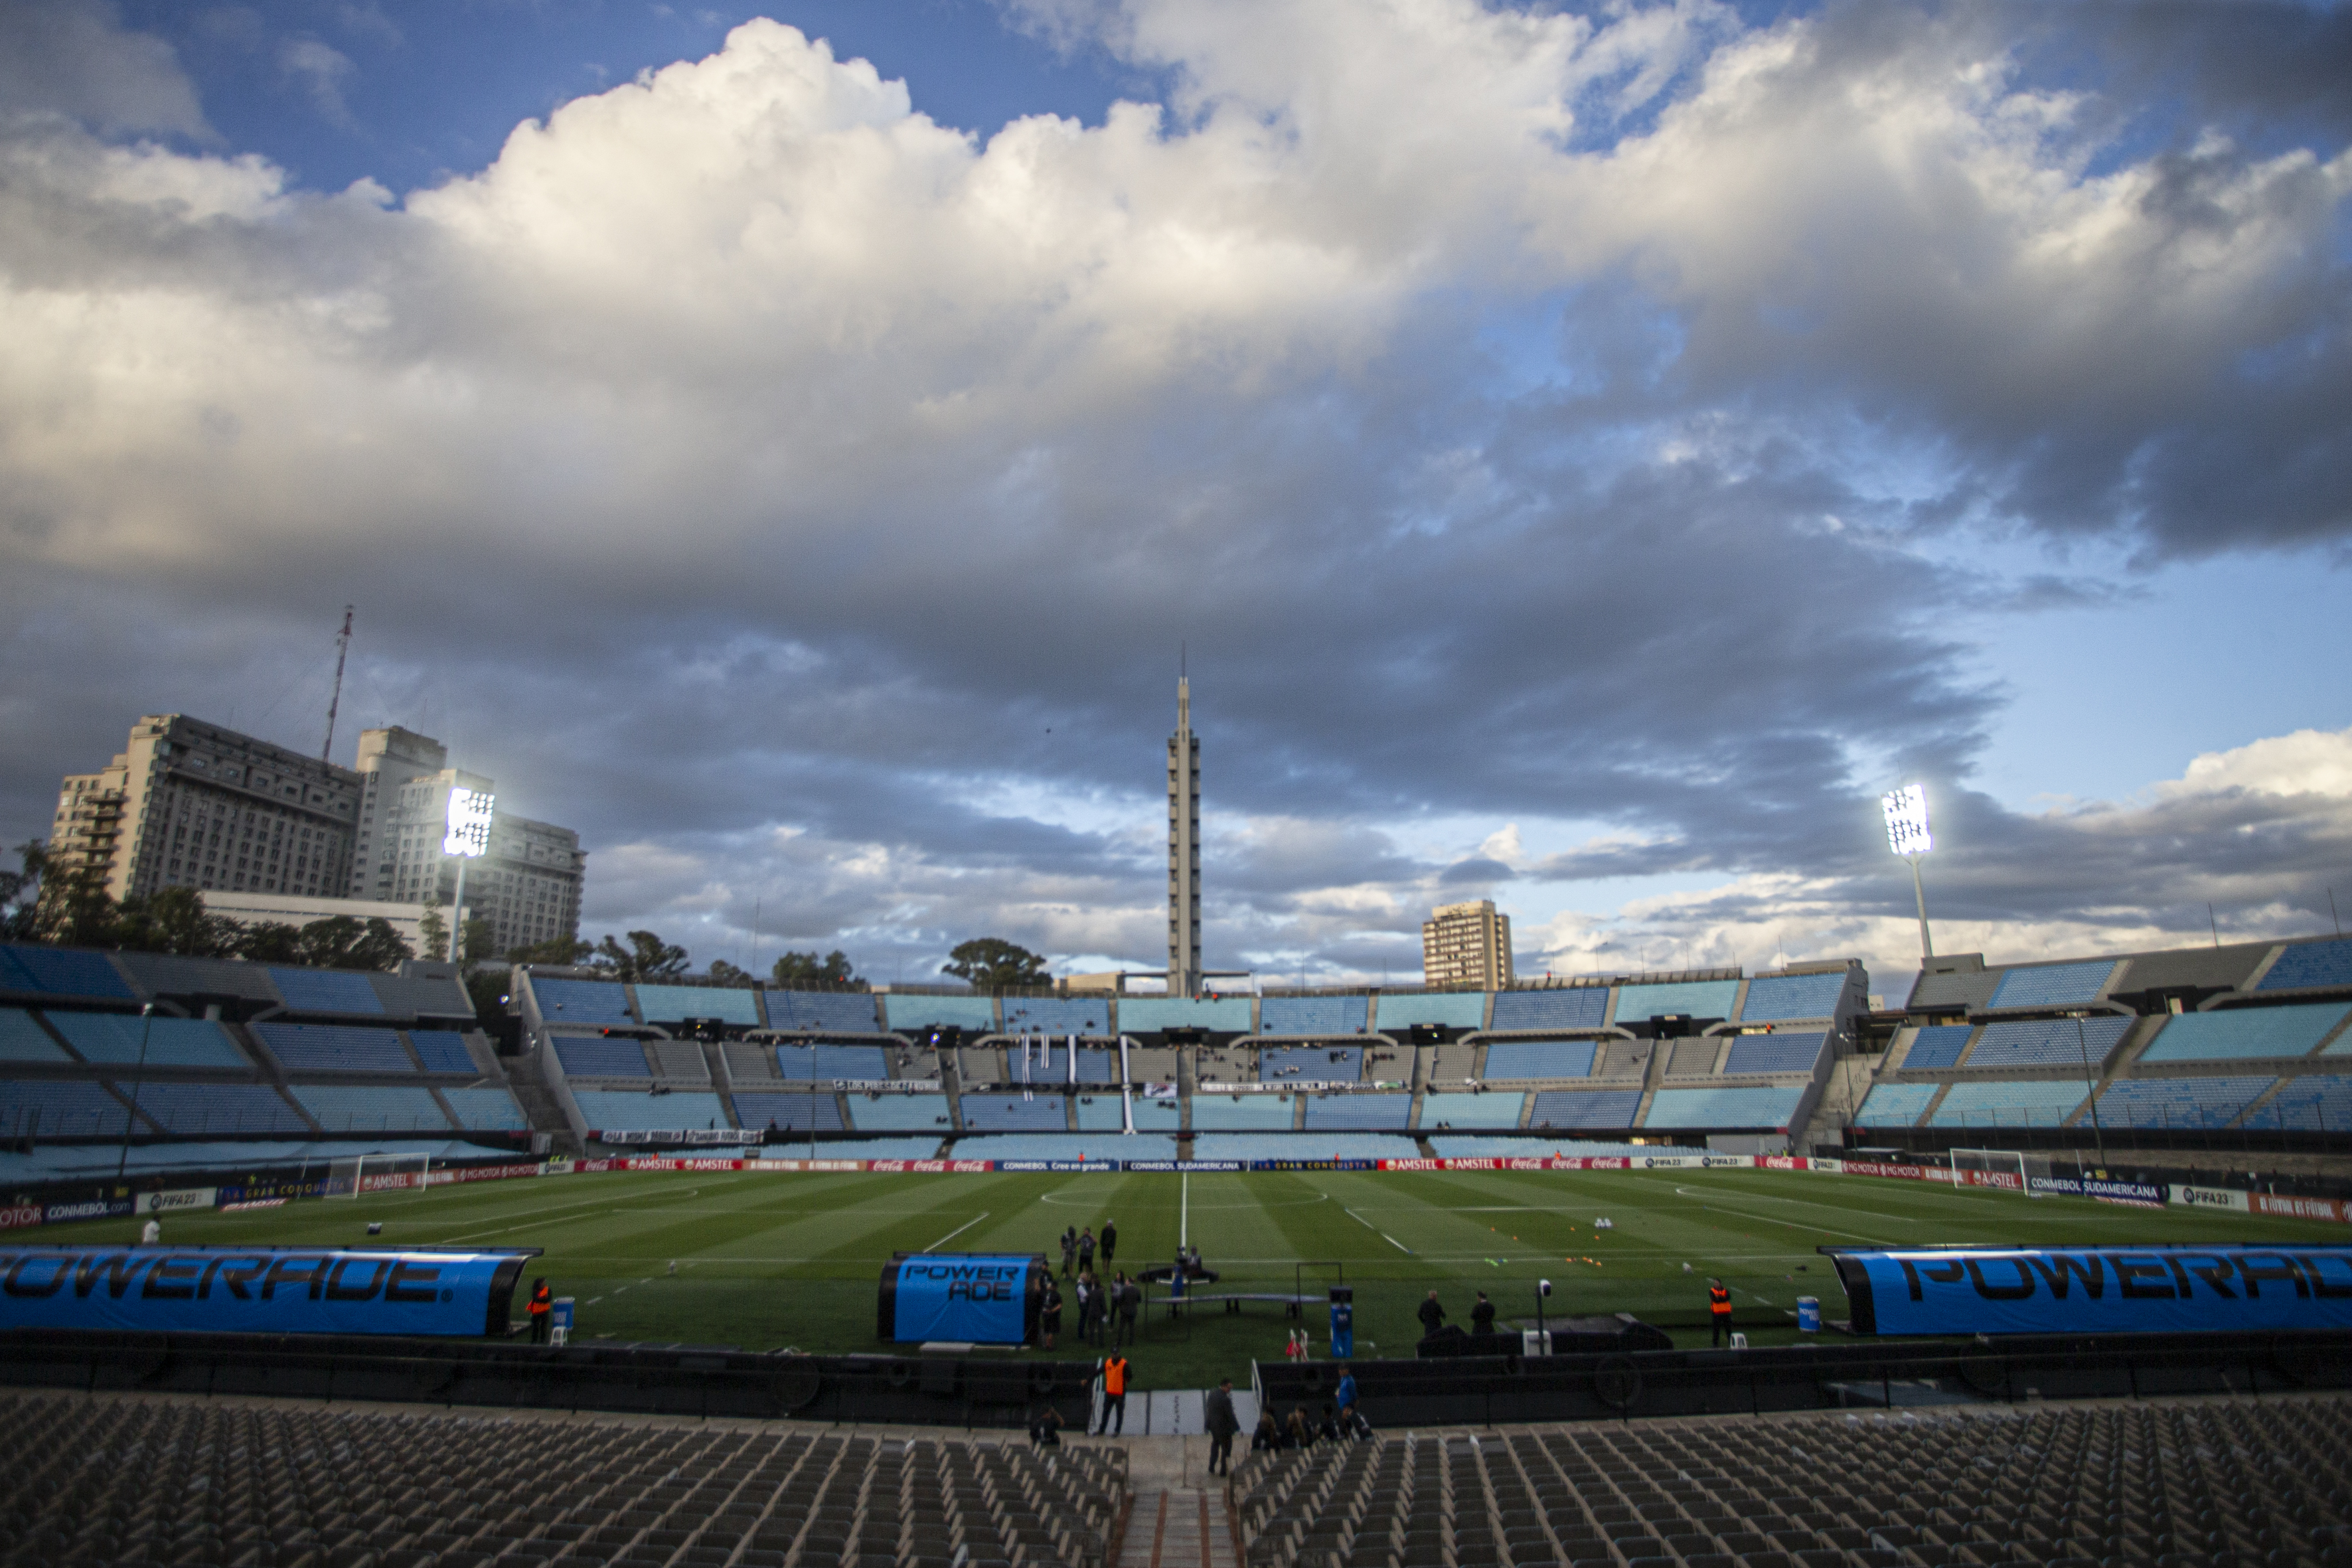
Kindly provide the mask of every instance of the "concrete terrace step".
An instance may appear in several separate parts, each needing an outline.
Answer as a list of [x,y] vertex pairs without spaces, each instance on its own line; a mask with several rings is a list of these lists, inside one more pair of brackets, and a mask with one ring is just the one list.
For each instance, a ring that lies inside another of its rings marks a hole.
[[1222,1489],[1210,1490],[1178,1489],[1136,1493],[1118,1560],[1120,1568],[1235,1568],[1233,1535]]

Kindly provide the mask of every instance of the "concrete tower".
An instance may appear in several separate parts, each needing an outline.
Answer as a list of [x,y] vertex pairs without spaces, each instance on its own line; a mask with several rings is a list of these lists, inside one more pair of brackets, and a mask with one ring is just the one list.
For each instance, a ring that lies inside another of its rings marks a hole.
[[1202,978],[1201,952],[1200,777],[1199,743],[1189,724],[1189,680],[1179,677],[1177,729],[1168,743],[1169,875],[1169,951],[1167,984],[1170,995],[1191,995],[1200,992]]

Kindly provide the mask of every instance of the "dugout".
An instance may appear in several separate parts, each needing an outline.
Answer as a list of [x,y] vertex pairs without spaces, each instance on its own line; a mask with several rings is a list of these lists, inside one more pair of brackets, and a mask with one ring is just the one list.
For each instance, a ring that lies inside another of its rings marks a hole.
[[877,1338],[893,1342],[939,1342],[971,1344],[1024,1344],[1037,1336],[1049,1273],[1045,1255],[898,1253],[882,1269],[877,1300]]

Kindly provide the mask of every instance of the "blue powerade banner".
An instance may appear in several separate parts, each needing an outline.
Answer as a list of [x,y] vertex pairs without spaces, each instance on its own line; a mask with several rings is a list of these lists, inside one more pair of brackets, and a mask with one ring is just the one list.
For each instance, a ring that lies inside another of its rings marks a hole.
[[0,1248],[0,1328],[64,1328],[174,1331],[483,1336],[505,1333],[516,1280],[536,1248],[479,1251],[140,1246],[68,1246]]
[[1045,1255],[897,1254],[882,1274],[877,1324],[879,1338],[903,1342],[939,1341],[977,1343],[1025,1343],[1036,1331],[1048,1272]]
[[2352,1329],[2352,1246],[2168,1246],[1886,1250],[1828,1248],[1852,1305],[1854,1331],[1880,1335],[1931,1334],[2175,1332]]

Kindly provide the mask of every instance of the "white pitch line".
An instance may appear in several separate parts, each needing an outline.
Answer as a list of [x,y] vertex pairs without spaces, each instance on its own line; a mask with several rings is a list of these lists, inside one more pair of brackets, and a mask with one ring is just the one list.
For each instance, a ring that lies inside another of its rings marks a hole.
[[982,1211],[981,1214],[925,1248],[926,1253],[936,1249],[989,1216],[989,1211]]
[[[1721,1213],[1764,1223],[1769,1223],[1859,1240],[1883,1247],[1901,1247],[1903,1243],[1859,1234],[1841,1231],[1810,1223],[1783,1220],[1765,1215],[1757,1215],[1742,1211],[1702,1204],[1698,1207],[1706,1212]],[[1704,1195],[1677,1187],[1676,1192],[1694,1197]]]
[[1411,1249],[1351,1209],[1343,1209],[1344,1212],[1356,1218],[1401,1251],[1410,1256],[1413,1255]]
[[[509,1234],[515,1230],[530,1228],[530,1223],[505,1226],[496,1229],[468,1232],[442,1238],[436,1245],[453,1245],[459,1242],[480,1237]],[[522,1211],[526,1213],[551,1214],[592,1207],[609,1208],[613,1194],[605,1194],[597,1198],[578,1203],[552,1205],[541,1209]],[[690,1189],[686,1195],[692,1196],[698,1189]],[[498,1216],[503,1218],[513,1217],[509,1215]]]

